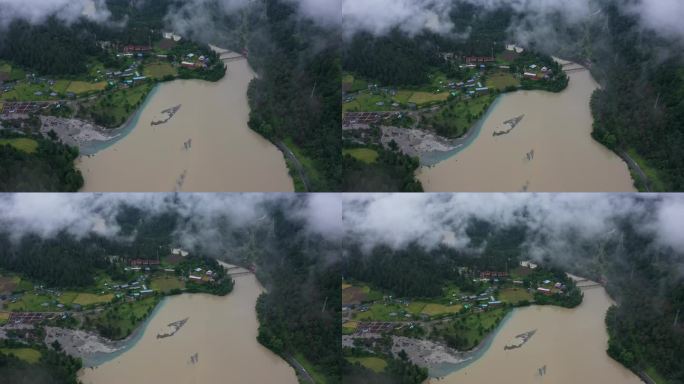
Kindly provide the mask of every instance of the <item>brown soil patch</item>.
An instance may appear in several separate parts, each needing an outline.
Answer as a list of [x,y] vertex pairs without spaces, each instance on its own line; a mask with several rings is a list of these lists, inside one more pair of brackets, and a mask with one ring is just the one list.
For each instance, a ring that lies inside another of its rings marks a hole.
[[342,290],[342,300],[343,304],[359,304],[367,298],[367,294],[363,290],[362,288],[358,287],[350,287]]

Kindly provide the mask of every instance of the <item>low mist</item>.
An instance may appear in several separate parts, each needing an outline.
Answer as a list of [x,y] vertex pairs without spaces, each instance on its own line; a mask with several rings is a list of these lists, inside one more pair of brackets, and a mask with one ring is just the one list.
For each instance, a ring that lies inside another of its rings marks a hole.
[[453,24],[450,16],[452,12],[457,12],[456,4],[467,4],[479,7],[480,11],[492,11],[504,9],[511,9],[518,15],[509,26],[510,37],[523,44],[534,43],[548,46],[546,40],[558,38],[557,29],[559,25],[576,25],[600,16],[606,6],[615,4],[623,14],[636,17],[644,31],[652,31],[665,38],[684,40],[684,25],[680,22],[684,12],[684,2],[677,0],[627,0],[623,1],[605,0],[397,0],[343,0],[342,9],[342,27],[344,35],[349,37],[360,31],[370,32],[376,35],[383,35],[394,28],[398,28],[412,36],[425,30],[446,35],[454,35],[459,26]]
[[640,235],[653,239],[653,246],[664,252],[684,255],[684,239],[681,235],[681,230],[684,226],[684,195],[675,194],[653,195],[594,194],[407,194],[372,195],[361,194],[343,196],[343,223],[346,238],[350,241],[357,241],[366,252],[379,245],[386,245],[399,250],[413,243],[417,243],[427,249],[435,249],[441,246],[477,253],[482,250],[473,246],[467,232],[468,225],[475,219],[485,221],[500,229],[515,226],[524,226],[528,235],[521,249],[523,256],[539,260],[549,258],[558,262],[571,261],[579,244],[598,244],[608,239],[618,239],[623,236],[621,223],[628,221]]
[[173,238],[182,246],[191,250],[201,246],[205,250],[221,251],[231,231],[247,229],[265,220],[271,221],[274,207],[280,209],[288,218],[300,221],[307,233],[332,241],[338,239],[341,233],[341,200],[338,195],[330,194],[305,195],[252,193],[248,194],[117,194],[17,194],[0,196],[0,231],[8,233],[11,239],[17,241],[27,234],[35,234],[47,239],[65,232],[79,239],[95,235],[128,242],[134,235],[122,233],[117,217],[123,208],[137,208],[149,217],[174,212],[179,218]]

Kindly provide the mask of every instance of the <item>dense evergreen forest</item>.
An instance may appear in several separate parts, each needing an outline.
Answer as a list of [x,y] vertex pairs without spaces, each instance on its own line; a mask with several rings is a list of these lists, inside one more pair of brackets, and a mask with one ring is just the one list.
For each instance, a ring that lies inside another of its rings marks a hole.
[[634,157],[649,178],[648,185],[638,184],[641,190],[649,189],[653,191],[684,191],[684,153],[681,149],[684,145],[684,75],[682,71],[684,58],[676,47],[678,43],[662,39],[656,35],[641,30],[635,17],[628,17],[619,12],[615,5],[605,7],[603,23],[591,29],[596,47],[592,47],[590,58],[594,64],[592,72],[604,87],[595,93],[592,99],[592,108],[595,120],[593,137],[618,153],[627,153]]
[[267,253],[261,260],[259,276],[269,289],[267,293],[261,295],[257,304],[257,312],[260,323],[258,339],[262,344],[287,359],[302,356],[315,366],[315,370],[323,375],[328,383],[337,383],[341,382],[340,359],[340,342],[341,338],[340,319],[341,302],[339,265],[335,261],[338,250],[320,239],[309,238],[301,224],[296,220],[286,217],[280,210],[275,215],[275,249],[279,251]]
[[299,18],[295,12],[295,5],[283,0],[264,0],[262,18],[250,33],[247,44],[250,54],[250,62],[261,76],[252,82],[248,93],[251,109],[249,124],[251,128],[277,144],[290,139],[310,161],[299,159],[304,165],[304,169],[311,191],[327,191],[338,190],[341,179],[341,101],[339,93],[341,85],[341,75],[338,44],[335,31],[323,30],[305,19]]
[[41,356],[39,362],[31,364],[20,359],[10,353],[12,347],[19,348],[26,347],[26,345],[11,341],[4,341],[0,343],[0,348],[7,348],[4,352],[0,352],[0,383],[15,384],[74,384],[79,383],[77,375],[82,366],[80,359],[73,358],[64,353],[58,343],[54,344],[51,349],[39,344],[34,344],[30,347],[40,352]]
[[84,182],[81,172],[75,168],[74,161],[78,156],[78,149],[63,144],[54,140],[40,136],[26,137],[27,136],[0,132],[0,140],[5,139],[10,140],[20,138],[34,140],[37,144],[36,151],[30,153],[16,148],[9,144],[0,143],[0,192],[28,191],[41,192],[53,191],[60,192],[76,192],[82,187]]
[[607,279],[608,283],[606,287],[611,296],[617,298],[617,305],[611,308],[606,317],[606,322],[610,336],[608,354],[629,368],[637,372],[645,371],[651,374],[653,369],[671,383],[684,383],[684,340],[684,276],[678,271],[672,269],[674,254],[660,250],[654,245],[654,239],[643,235],[629,223],[624,223],[625,236],[620,241],[608,242],[601,247],[601,256],[612,258],[609,262],[602,265],[601,272]]
[[24,21],[14,21],[0,37],[0,58],[10,61],[45,75],[76,75],[86,71],[87,56],[99,54],[100,50],[96,44],[95,34],[88,33],[79,26],[68,26],[54,18],[50,18],[44,24],[32,25]]
[[342,190],[346,192],[391,192],[395,191],[404,192],[424,192],[421,184],[414,176],[415,171],[420,167],[419,159],[405,155],[396,149],[392,150],[387,150],[379,146],[373,148],[379,155],[375,163],[368,164],[356,159],[349,155],[343,157],[344,176]]
[[12,240],[12,233],[7,230],[0,231],[0,268],[22,273],[31,278],[53,287],[63,288],[76,287],[86,287],[92,285],[96,270],[106,270],[115,276],[124,272],[118,270],[114,264],[110,263],[106,256],[111,255],[120,255],[125,258],[157,259],[158,254],[168,254],[173,241],[172,234],[177,222],[177,215],[171,213],[149,216],[141,210],[133,207],[122,206],[116,222],[122,227],[122,236],[132,236],[132,241],[123,241],[96,235],[90,235],[80,238],[64,230],[51,237],[46,238],[30,233],[20,236],[18,240]]
[[[424,382],[428,377],[428,373],[426,368],[422,368],[410,362],[405,353],[401,350],[399,358],[392,358],[386,357],[388,361],[387,366],[383,372],[377,373],[358,364],[351,364],[345,359],[343,359],[343,370],[344,374],[343,383],[356,384],[419,384]],[[352,356],[364,356],[364,354],[355,347],[352,351]]]
[[[454,35],[444,36],[426,31],[411,37],[397,27],[387,35],[378,37],[365,33],[358,33],[344,45],[342,53],[344,69],[386,85],[390,84],[399,86],[420,85],[428,82],[428,74],[436,68],[451,76],[459,70],[458,66],[447,62],[438,54],[442,52],[457,52],[461,55],[486,56],[503,51],[507,38],[506,30],[514,14],[512,9],[505,7],[492,11],[486,11],[472,3],[462,2],[455,2],[456,4],[450,16],[457,29]],[[459,38],[461,32],[465,38]]]

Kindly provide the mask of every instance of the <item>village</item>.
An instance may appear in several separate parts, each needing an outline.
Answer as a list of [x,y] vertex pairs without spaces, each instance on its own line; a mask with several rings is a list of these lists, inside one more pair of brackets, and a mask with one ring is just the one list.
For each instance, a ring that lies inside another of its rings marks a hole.
[[106,64],[99,59],[93,57],[87,65],[87,73],[74,77],[53,77],[32,73],[11,63],[0,61],[0,119],[7,120],[25,118],[33,114],[85,120],[104,128],[115,128],[124,124],[149,93],[154,83],[181,78],[197,78],[215,81],[223,76],[223,61],[210,48],[191,42],[172,32],[163,32],[159,41],[145,45],[122,45],[107,41],[99,42],[100,47],[110,56]]
[[[110,263],[121,269],[118,273],[112,274],[102,271],[93,277],[95,284],[89,288],[63,290],[47,287],[22,276],[4,272],[0,273],[0,338],[7,330],[29,328],[36,325],[62,326],[101,331],[101,329],[118,330],[103,336],[116,340],[128,336],[164,296],[188,292],[202,292],[224,294],[232,287],[232,275],[212,259],[197,257],[180,248],[172,248],[167,256],[152,259],[128,258],[113,255],[108,257]],[[128,313],[130,316],[112,316],[116,313]]]
[[416,87],[400,87],[389,85],[380,85],[357,77],[351,73],[345,73],[343,80],[343,108],[342,127],[346,153],[364,162],[369,156],[356,156],[379,146],[390,150],[395,144],[397,149],[409,156],[419,158],[422,165],[430,166],[464,145],[482,117],[499,94],[525,89],[561,90],[568,83],[563,69],[552,58],[529,52],[515,44],[507,44],[503,53],[490,56],[460,56],[452,52],[444,52],[440,55],[447,65],[458,69],[456,77],[448,77],[439,70],[434,70],[430,76],[430,83]]
[[[342,343],[348,359],[374,369],[383,355],[396,356],[402,349],[413,363],[437,372],[450,364],[458,364],[476,354],[514,307],[536,304],[564,305],[563,301],[575,293],[576,289],[569,277],[555,275],[531,261],[521,261],[517,267],[508,271],[476,271],[463,267],[458,270],[460,274],[469,276],[471,290],[461,290],[458,286],[448,285],[443,288],[443,296],[430,298],[400,298],[361,282],[343,282],[342,324],[343,330]],[[533,333],[521,335],[522,342],[510,348],[520,348]]]

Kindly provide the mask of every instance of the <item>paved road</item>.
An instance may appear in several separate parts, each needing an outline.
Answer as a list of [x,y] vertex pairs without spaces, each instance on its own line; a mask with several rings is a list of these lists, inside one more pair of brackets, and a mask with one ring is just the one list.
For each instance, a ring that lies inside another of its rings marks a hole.
[[625,151],[619,150],[621,151],[617,152],[620,157],[627,163],[629,168],[634,171],[641,180],[641,184],[645,187],[646,192],[651,192],[651,188],[650,181],[647,176],[640,167],[637,162],[632,159]]
[[315,381],[305,368],[291,355],[287,355],[287,361],[294,367],[296,371],[298,376],[306,383],[315,384]]
[[282,140],[278,140],[275,144],[292,163],[295,168],[299,174],[300,178],[304,184],[305,192],[309,192],[311,190],[310,183],[305,173],[304,167],[294,154],[286,145]]

